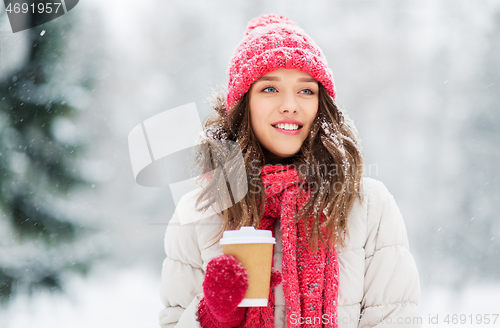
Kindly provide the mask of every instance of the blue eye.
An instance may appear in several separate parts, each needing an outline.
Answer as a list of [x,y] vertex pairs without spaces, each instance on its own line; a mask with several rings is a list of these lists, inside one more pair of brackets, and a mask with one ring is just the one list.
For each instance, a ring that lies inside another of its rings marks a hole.
[[[262,90],[264,92],[269,92],[267,91],[265,90],[271,89],[275,91],[277,90],[273,87],[267,87]],[[274,91],[269,91],[272,92]]]
[[301,92],[306,91],[308,92],[306,93],[310,95],[314,94],[312,90],[308,89],[303,89],[305,90],[301,90]]

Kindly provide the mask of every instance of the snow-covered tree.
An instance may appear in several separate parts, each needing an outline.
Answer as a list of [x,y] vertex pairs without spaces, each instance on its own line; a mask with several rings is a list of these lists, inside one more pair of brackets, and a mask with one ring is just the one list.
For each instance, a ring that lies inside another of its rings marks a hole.
[[72,122],[75,113],[74,98],[76,94],[88,93],[89,77],[80,77],[77,84],[74,77],[70,78],[63,58],[71,23],[68,19],[61,18],[19,33],[27,44],[22,63],[9,71],[9,56],[5,55],[9,48],[4,45],[2,60],[3,74],[0,73],[0,300],[7,301],[18,293],[30,293],[43,286],[53,290],[60,290],[63,286],[63,273],[73,271],[85,273],[89,268],[92,260],[99,256],[93,247],[91,239],[95,228],[85,223],[84,215],[75,211],[67,196],[75,186],[84,186],[90,184],[79,173],[76,162],[84,149],[83,141],[76,137],[76,128]]

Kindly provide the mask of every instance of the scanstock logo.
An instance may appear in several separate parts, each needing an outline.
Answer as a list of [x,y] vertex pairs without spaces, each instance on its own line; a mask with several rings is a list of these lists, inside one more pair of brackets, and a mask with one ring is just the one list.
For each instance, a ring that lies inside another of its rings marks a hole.
[[13,33],[25,30],[45,23],[53,20],[65,14],[74,8],[78,4],[79,0],[51,0],[47,1],[33,0],[22,1],[18,0],[4,0],[5,8]]
[[[248,191],[247,177],[243,157],[239,143],[227,140],[213,140],[209,142],[200,136],[203,132],[200,118],[195,103],[190,103],[163,112],[147,119],[133,128],[128,135],[128,141],[131,164],[136,183],[148,187],[169,187],[176,207],[183,195],[193,192],[206,184],[209,176],[225,177],[220,179],[214,179],[218,183],[217,188],[216,203],[213,208],[217,212],[227,209],[244,198]],[[203,173],[194,164],[197,149],[207,153],[224,152],[225,163],[213,163],[213,160],[209,160],[209,171]],[[200,213],[196,218],[176,212],[182,225],[215,214],[210,212]],[[196,198],[188,197],[189,207],[194,207]]]

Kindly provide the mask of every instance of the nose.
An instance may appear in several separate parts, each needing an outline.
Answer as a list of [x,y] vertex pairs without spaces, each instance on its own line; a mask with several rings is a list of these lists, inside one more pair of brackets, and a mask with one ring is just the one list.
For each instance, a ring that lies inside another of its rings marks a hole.
[[279,107],[279,112],[282,113],[297,113],[299,109],[299,107],[294,95],[293,92],[288,92],[283,95],[281,103]]

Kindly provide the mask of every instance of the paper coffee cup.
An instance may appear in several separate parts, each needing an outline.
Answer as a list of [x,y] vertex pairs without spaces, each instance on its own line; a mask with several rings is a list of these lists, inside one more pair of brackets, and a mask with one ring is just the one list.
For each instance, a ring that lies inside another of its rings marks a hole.
[[273,253],[273,245],[276,239],[272,236],[272,232],[268,230],[257,230],[252,227],[243,227],[239,230],[235,230],[225,231],[220,241],[225,254],[235,256],[242,264],[248,273],[249,284],[248,289],[242,301],[238,306],[241,307],[264,307],[268,305],[268,301]]

